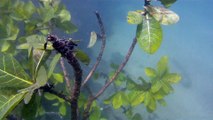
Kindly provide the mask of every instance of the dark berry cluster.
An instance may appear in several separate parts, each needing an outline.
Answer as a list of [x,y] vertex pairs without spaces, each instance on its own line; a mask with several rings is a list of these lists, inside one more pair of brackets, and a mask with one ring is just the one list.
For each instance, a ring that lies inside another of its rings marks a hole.
[[57,51],[62,54],[63,57],[65,57],[69,54],[73,52],[74,47],[78,45],[77,44],[70,40],[64,39],[60,39],[55,35],[51,35],[50,33],[47,37],[47,41],[44,45],[44,49],[46,49],[47,43],[49,40],[52,44],[53,48]]

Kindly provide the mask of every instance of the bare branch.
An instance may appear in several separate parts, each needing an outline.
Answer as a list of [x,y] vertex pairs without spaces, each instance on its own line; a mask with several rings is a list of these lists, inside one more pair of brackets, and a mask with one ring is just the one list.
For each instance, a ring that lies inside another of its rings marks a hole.
[[137,42],[137,40],[138,39],[134,38],[132,43],[124,60],[120,65],[119,68],[118,68],[113,76],[113,78],[112,76],[110,80],[108,80],[108,81],[101,89],[94,97],[92,96],[89,98],[86,109],[85,110],[83,116],[83,120],[86,120],[89,116],[89,111],[92,104],[94,100],[96,100],[109,86],[117,77],[118,75],[122,70],[124,68],[130,57]]
[[98,66],[102,58],[105,47],[106,42],[106,38],[104,26],[100,16],[98,12],[96,11],[95,13],[98,20],[99,26],[101,31],[101,35],[100,35],[102,42],[102,44],[100,52],[97,58],[97,60],[90,72],[87,76],[85,80],[83,81],[82,86],[82,88],[91,77],[94,73]]

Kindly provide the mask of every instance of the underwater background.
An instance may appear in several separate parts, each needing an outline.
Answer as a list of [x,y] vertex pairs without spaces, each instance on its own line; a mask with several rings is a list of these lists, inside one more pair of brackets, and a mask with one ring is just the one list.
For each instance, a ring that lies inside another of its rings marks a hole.
[[[180,21],[177,24],[169,26],[163,26],[164,35],[163,36],[163,42],[159,50],[153,55],[149,55],[142,51],[137,44],[133,52],[133,54],[128,63],[125,69],[131,77],[136,79],[139,76],[144,75],[144,67],[155,67],[156,64],[160,57],[165,55],[169,57],[169,63],[171,71],[180,73],[182,77],[182,80],[180,84],[174,86],[174,93],[166,97],[167,107],[162,107],[158,105],[157,110],[153,113],[147,113],[144,106],[139,106],[136,110],[142,114],[144,120],[213,120],[213,54],[212,56],[213,49],[213,13],[212,0],[178,0],[170,9],[177,13],[180,17]],[[127,51],[135,35],[136,26],[130,25],[126,22],[127,11],[143,9],[143,0],[83,0],[69,1],[67,0],[62,2],[64,2],[71,13],[73,23],[77,26],[79,31],[73,34],[73,37],[81,40],[82,48],[86,48],[89,41],[90,32],[99,30],[96,18],[94,14],[96,10],[100,12],[106,29],[107,41],[106,49],[101,64],[98,69],[104,72],[109,68],[106,63],[110,64],[112,62],[119,64],[127,52]],[[98,44],[93,48],[86,52],[92,56],[93,61],[95,60],[100,48],[100,44]]]

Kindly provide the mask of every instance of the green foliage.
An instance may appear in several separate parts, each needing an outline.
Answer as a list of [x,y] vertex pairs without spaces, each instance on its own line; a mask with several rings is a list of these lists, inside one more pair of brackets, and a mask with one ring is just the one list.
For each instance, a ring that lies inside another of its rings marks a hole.
[[[160,7],[148,5],[143,8],[145,8],[144,11],[140,10],[134,11],[130,11],[128,14],[127,18],[127,22],[130,24],[137,24],[136,37],[140,47],[147,53],[149,54],[153,54],[160,48],[162,41],[163,36],[163,32],[160,24],[167,25],[174,24],[179,21],[179,17],[177,14],[170,10],[163,7]],[[161,0],[162,4],[163,4],[168,7],[169,6],[177,0]]]
[[[77,27],[71,22],[71,14],[66,8],[66,7],[60,4],[60,0],[41,0],[34,2],[22,0],[1,0],[0,9],[0,50],[4,54],[0,53],[0,119],[4,119],[23,99],[25,101],[21,112],[23,119],[30,120],[36,119],[36,117],[44,115],[46,109],[41,104],[41,100],[51,101],[53,107],[57,107],[58,113],[62,116],[66,116],[68,110],[65,100],[49,93],[44,93],[42,97],[38,97],[35,93],[41,93],[40,88],[48,83],[48,79],[56,85],[63,82],[64,77],[62,73],[58,72],[57,65],[61,55],[57,54],[53,56],[51,53],[52,47],[50,42],[47,46],[47,48],[44,52],[44,44],[46,41],[46,35],[54,30],[61,30],[66,33],[70,34],[77,31]],[[149,80],[146,80],[141,77],[136,81],[128,76],[127,72],[123,71],[120,73],[114,83],[116,92],[115,92],[104,101],[105,104],[111,104],[114,109],[123,109],[128,119],[135,120],[142,120],[140,113],[134,113],[134,108],[142,104],[147,108],[147,111],[151,112],[155,111],[158,103],[164,106],[166,105],[165,96],[169,95],[173,90],[172,85],[178,83],[182,77],[176,73],[170,73],[168,65],[168,58],[163,56],[158,63],[156,69],[149,67],[145,68],[145,73]],[[158,50],[162,42],[162,30],[161,25],[169,25],[178,22],[179,18],[177,14],[170,10],[163,7],[152,6],[144,6],[144,10],[128,11],[127,22],[130,24],[136,24],[137,28],[136,35],[139,45],[146,53],[153,54]],[[102,110],[106,107],[101,105],[97,102],[93,102],[90,112],[89,120],[106,120],[102,115]],[[77,48],[74,52],[75,56],[84,64],[89,65],[90,59],[87,54]],[[85,109],[87,101],[87,94],[81,93],[78,101],[79,112]],[[91,32],[90,41],[88,47],[94,46],[97,40],[98,36],[95,32]],[[170,6],[177,0],[159,0],[166,7]],[[111,78],[118,66],[115,64],[110,64],[114,71],[109,74],[108,78]],[[93,78],[97,79],[103,74],[96,73]],[[54,59],[47,61],[50,55]],[[20,58],[17,60],[14,58]],[[40,99],[44,97],[46,99]]]
[[[150,80],[145,80],[141,77],[138,79],[141,80],[141,83],[137,83],[133,80],[129,78],[126,74],[123,74],[122,79],[124,79],[123,83],[127,83],[125,87],[124,85],[125,91],[119,91],[115,93],[108,98],[103,102],[106,104],[112,104],[112,107],[115,109],[121,108],[121,106],[125,107],[129,107],[132,109],[137,106],[141,104],[144,104],[147,109],[148,112],[152,112],[156,110],[157,104],[157,102],[164,106],[166,105],[164,98],[166,96],[173,91],[173,89],[171,85],[177,83],[181,80],[181,76],[179,74],[175,73],[170,73],[168,67],[168,58],[164,55],[159,61],[157,64],[157,68],[156,69],[149,67],[145,68],[145,72],[148,78],[149,76]],[[133,119],[133,114],[131,115],[127,112],[126,111],[126,115]],[[134,119],[139,118],[138,114]]]

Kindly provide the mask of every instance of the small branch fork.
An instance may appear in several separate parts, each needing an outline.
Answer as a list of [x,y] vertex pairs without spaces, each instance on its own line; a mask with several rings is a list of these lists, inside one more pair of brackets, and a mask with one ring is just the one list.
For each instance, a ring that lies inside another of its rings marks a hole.
[[86,120],[88,119],[89,115],[89,111],[92,104],[94,100],[96,100],[100,95],[104,93],[104,92],[109,86],[117,77],[119,73],[120,73],[127,63],[132,53],[137,42],[137,40],[138,39],[134,38],[132,43],[124,60],[120,65],[118,69],[116,71],[112,78],[108,80],[108,81],[99,91],[95,96],[91,96],[88,101],[87,106],[83,114],[83,119]]
[[102,44],[101,49],[97,58],[97,60],[90,72],[85,79],[82,85],[82,87],[87,83],[85,82],[89,82],[88,81],[92,76],[97,68],[102,58],[106,43],[106,38],[104,26],[100,16],[98,12],[96,11],[95,13],[98,20],[98,22],[100,27],[101,33],[100,38],[101,36]]

